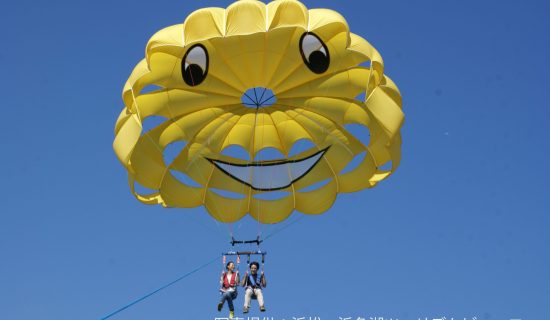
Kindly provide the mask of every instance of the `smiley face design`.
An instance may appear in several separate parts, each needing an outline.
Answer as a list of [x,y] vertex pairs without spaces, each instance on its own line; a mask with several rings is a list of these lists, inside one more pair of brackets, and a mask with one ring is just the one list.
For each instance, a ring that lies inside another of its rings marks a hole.
[[[366,40],[350,32],[345,19],[335,11],[324,9],[308,9],[297,0],[279,0],[266,4],[259,1],[241,0],[225,8],[207,8],[193,12],[183,23],[166,28],[156,33],[147,44],[145,58],[136,65],[123,90],[124,108],[116,123],[114,146],[115,153],[128,172],[130,187],[135,196],[144,203],[186,208],[204,206],[216,220],[233,223],[248,214],[262,223],[278,223],[295,211],[317,215],[329,209],[339,193],[353,192],[372,187],[390,175],[399,166],[401,141],[400,129],[404,119],[400,94],[395,84],[385,75],[381,56]],[[352,134],[351,128],[361,128],[368,133],[368,139]],[[151,120],[155,120],[155,126],[146,126]]]

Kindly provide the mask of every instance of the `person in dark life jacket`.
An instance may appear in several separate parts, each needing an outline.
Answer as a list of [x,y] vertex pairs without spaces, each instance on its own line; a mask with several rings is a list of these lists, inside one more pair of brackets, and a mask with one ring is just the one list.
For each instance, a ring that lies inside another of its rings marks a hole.
[[264,304],[262,289],[266,287],[266,279],[263,271],[258,275],[259,263],[257,262],[253,262],[249,264],[250,272],[249,274],[248,271],[242,281],[241,285],[246,288],[245,293],[243,313],[248,313],[250,306],[250,301],[253,296],[255,296],[258,302],[261,313],[266,310]]
[[217,306],[218,311],[221,311],[223,307],[225,301],[227,301],[230,312],[229,318],[231,319],[234,318],[234,309],[233,300],[238,296],[237,287],[239,283],[239,275],[238,271],[234,271],[235,267],[234,263],[230,261],[226,265],[226,271],[222,273],[220,280],[220,284],[221,286],[220,290],[221,294],[221,299]]

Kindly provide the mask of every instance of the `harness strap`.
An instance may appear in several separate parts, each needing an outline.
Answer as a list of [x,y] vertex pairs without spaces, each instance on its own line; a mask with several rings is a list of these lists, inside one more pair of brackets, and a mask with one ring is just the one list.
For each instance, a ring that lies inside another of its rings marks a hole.
[[262,275],[257,274],[257,280],[259,277],[259,284],[254,278],[252,274],[249,274],[248,279],[248,283],[252,288],[257,289],[255,288],[259,288],[263,287],[261,285]]

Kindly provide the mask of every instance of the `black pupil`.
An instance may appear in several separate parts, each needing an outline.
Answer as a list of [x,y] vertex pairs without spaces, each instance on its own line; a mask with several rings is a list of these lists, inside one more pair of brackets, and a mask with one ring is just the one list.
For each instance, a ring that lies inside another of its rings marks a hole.
[[328,69],[329,65],[329,59],[324,53],[320,51],[314,51],[316,52],[311,53],[309,57],[309,66],[312,71],[319,74],[324,72]]
[[184,79],[187,84],[191,86],[194,86],[200,84],[204,79],[204,72],[200,66],[196,64],[192,64],[187,66],[184,73]]

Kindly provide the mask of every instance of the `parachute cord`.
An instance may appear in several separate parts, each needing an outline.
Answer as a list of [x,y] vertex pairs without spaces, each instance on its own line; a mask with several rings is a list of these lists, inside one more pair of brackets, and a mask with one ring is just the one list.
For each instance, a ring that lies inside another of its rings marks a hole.
[[[222,239],[226,239],[220,233],[220,229],[218,225],[217,230],[211,227],[197,219],[193,213],[189,213],[191,214],[187,214],[181,215],[186,218],[184,219],[189,219],[198,226],[202,227],[205,231],[209,232],[209,234],[214,235],[219,238]],[[167,208],[163,208],[168,210],[175,211],[175,209],[179,209],[180,208],[169,207]]]
[[234,238],[233,225],[233,223],[229,223],[229,227],[228,225],[231,240],[235,239]]
[[305,216],[306,215],[301,215],[300,217],[284,226],[267,235],[264,239],[263,241],[265,241],[282,231],[286,229],[292,225],[298,222],[304,218]]
[[261,224],[258,220],[257,222],[257,239],[259,239],[260,238],[262,233],[261,230]]
[[149,293],[138,299],[137,299],[130,303],[105,316],[99,319],[101,320],[105,320],[125,310],[142,301],[163,290],[167,288],[189,276],[203,269],[217,261],[219,259],[219,255],[215,258],[197,268],[181,276],[175,280]]
[[[250,160],[253,161],[255,160],[257,150],[255,148],[257,136],[256,138],[256,129],[258,118],[259,109],[259,105],[256,105],[256,109],[255,112],[253,129],[254,131],[252,135],[252,152],[250,155]],[[258,214],[257,218],[258,224],[258,235],[260,232],[260,220],[261,210],[260,201],[258,198]],[[254,201],[252,193],[252,186],[251,188],[249,203],[249,214],[250,212],[250,204],[253,200]],[[262,138],[261,136],[262,141],[261,145],[263,145],[263,131],[262,134]],[[252,180],[248,181],[252,185]],[[256,96],[256,92],[254,88],[254,92]],[[261,161],[260,162],[260,167],[261,165]],[[257,159],[261,160],[261,158]],[[253,179],[252,175],[251,179]]]
[[[261,234],[261,222],[260,224],[262,214],[262,210],[261,201],[259,197],[258,200],[258,210],[257,229],[257,238],[258,240]],[[261,145],[262,147],[264,144],[264,136],[265,130],[264,123],[262,123]],[[261,157],[258,158],[261,168],[263,163]],[[262,121],[265,121],[265,119],[266,118],[262,117]]]

